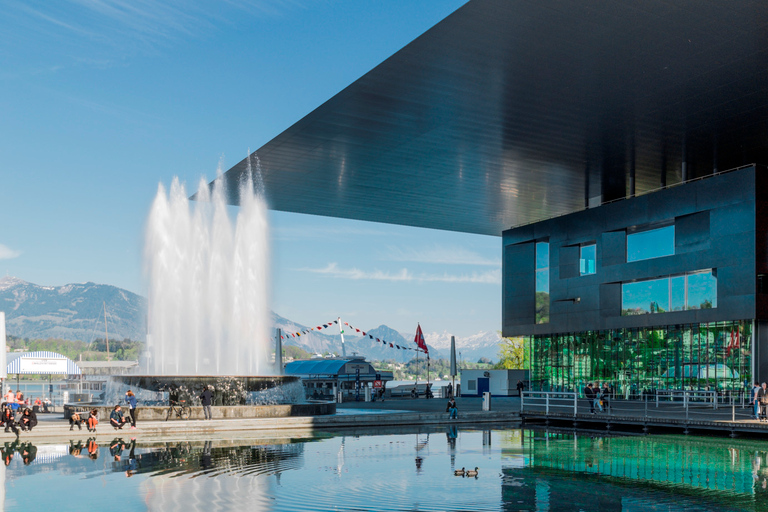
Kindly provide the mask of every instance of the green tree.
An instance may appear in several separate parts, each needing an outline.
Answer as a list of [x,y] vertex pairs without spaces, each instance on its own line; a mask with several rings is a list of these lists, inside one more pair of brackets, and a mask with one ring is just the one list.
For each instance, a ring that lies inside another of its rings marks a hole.
[[550,314],[550,297],[549,293],[545,292],[536,292],[535,297],[535,320],[537,324],[544,323],[548,323]]
[[493,367],[497,369],[527,369],[528,363],[526,354],[524,338],[519,337],[513,338],[502,338],[499,347],[499,362]]

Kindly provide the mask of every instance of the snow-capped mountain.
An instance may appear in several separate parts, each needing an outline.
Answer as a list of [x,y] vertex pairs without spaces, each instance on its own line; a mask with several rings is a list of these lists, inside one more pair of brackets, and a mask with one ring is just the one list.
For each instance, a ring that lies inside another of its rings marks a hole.
[[[104,303],[106,303],[110,338],[145,340],[147,303],[145,298],[114,286],[89,283],[60,286],[41,286],[13,277],[2,277],[0,281],[0,311],[6,311],[7,334],[30,338],[56,338],[89,341],[104,334]],[[413,333],[402,334],[384,324],[366,331],[366,336],[352,328],[345,327],[345,349],[347,355],[359,354],[370,360],[393,360],[406,363],[416,356],[416,351],[391,348],[388,343],[414,349]],[[301,324],[271,312],[274,327],[282,329],[284,336],[283,344],[298,346],[311,353],[343,353],[337,325],[317,331],[318,326]],[[495,361],[498,357],[499,334],[490,330],[467,337],[456,337],[457,350],[465,361],[477,361],[483,356]],[[450,332],[424,334],[432,359],[450,358]],[[290,336],[314,327],[316,329],[300,336]],[[385,340],[387,344],[376,342],[375,338]]]
[[[499,341],[501,341],[501,337],[499,333],[495,331],[482,331],[478,333],[467,337],[456,337],[456,350],[461,353],[460,358],[467,361],[476,361],[483,357],[487,358],[494,361],[498,360]],[[442,357],[449,358],[451,339],[451,333],[444,331],[441,333],[435,332],[425,333],[425,338],[429,346],[434,346],[440,353]]]

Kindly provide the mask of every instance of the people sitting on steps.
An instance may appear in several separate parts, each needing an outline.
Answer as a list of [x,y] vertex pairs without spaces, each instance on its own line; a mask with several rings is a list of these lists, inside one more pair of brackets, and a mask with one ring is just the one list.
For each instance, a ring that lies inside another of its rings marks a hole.
[[120,405],[118,403],[110,414],[110,424],[116,429],[122,429],[124,425],[130,421],[123,417],[123,413]]
[[13,431],[18,437],[19,431],[16,425],[15,417],[15,413],[5,402],[2,406],[2,411],[0,414],[0,422],[5,426],[5,432]]
[[96,426],[99,422],[98,417],[98,410],[94,408],[90,412],[87,419],[88,432],[96,432]]
[[38,420],[36,414],[33,409],[29,408],[25,408],[21,416],[19,423],[22,431],[31,431],[38,424]]
[[79,430],[82,430],[82,425],[86,420],[80,415],[82,414],[78,412],[74,412],[69,416],[70,431],[72,431],[74,426],[77,425]]

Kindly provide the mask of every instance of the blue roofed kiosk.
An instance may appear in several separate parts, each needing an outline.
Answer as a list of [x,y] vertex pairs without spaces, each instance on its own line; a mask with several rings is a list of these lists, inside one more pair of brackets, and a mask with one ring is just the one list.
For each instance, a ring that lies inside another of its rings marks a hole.
[[387,382],[393,380],[392,372],[376,370],[368,361],[361,357],[342,357],[340,358],[320,358],[288,362],[285,366],[285,374],[300,377],[305,389],[307,398],[333,400],[341,397],[340,401],[348,401],[357,399],[368,401],[376,381],[380,381],[385,388]]

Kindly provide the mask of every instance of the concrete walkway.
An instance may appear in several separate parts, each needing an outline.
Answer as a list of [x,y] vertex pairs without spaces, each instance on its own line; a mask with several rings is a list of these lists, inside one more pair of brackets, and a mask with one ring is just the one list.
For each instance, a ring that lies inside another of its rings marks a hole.
[[[66,442],[94,437],[101,443],[117,437],[134,438],[142,442],[169,442],[189,440],[228,439],[238,440],[249,439],[261,442],[273,442],[314,436],[317,432],[331,432],[352,429],[363,429],[370,432],[406,426],[432,426],[447,425],[480,426],[490,424],[519,425],[519,399],[493,398],[491,411],[482,411],[482,399],[474,398],[457,398],[459,418],[451,421],[445,411],[447,400],[439,399],[401,399],[372,402],[355,402],[338,404],[337,414],[324,416],[248,419],[145,421],[137,423],[137,429],[133,430],[126,427],[118,431],[110,426],[108,420],[103,420],[96,429],[96,433],[88,432],[84,425],[81,431],[76,427],[71,432],[62,412],[38,415],[39,423],[31,432],[21,432],[21,440],[36,443]],[[0,442],[15,440],[14,434],[0,432]]]

